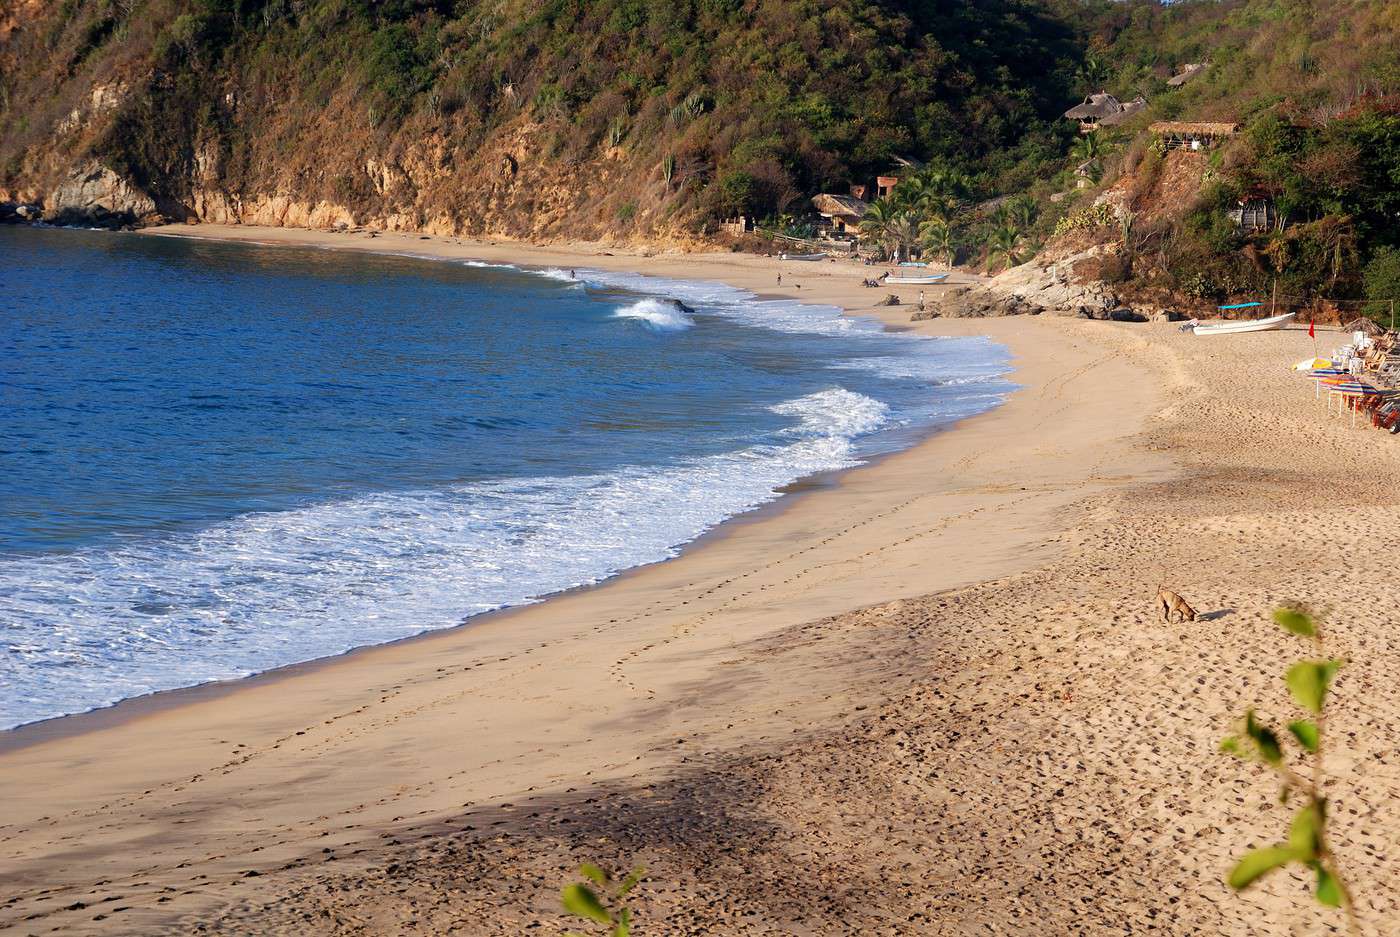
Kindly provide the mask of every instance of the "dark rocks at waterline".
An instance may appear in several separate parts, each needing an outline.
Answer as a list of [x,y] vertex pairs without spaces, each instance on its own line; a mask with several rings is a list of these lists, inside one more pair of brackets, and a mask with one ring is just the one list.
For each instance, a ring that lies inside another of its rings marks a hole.
[[41,205],[36,204],[9,202],[0,202],[0,224],[26,224],[35,223],[42,220],[43,210]]

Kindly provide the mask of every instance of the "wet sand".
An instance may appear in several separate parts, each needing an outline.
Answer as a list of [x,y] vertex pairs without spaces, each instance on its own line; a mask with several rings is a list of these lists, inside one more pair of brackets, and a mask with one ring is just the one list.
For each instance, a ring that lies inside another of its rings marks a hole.
[[[1400,522],[1400,440],[1325,417],[1309,385],[1284,368],[1312,351],[1305,330],[1198,339],[1167,327],[1049,318],[914,322],[927,334],[986,334],[1013,349],[1021,389],[1003,407],[716,534],[675,560],[475,624],[198,695],[169,694],[127,716],[59,720],[44,738],[0,752],[0,932],[507,934],[566,930],[556,897],[581,860],[649,867],[636,903],[640,934],[1326,933],[1341,917],[1311,904],[1294,872],[1238,899],[1221,882],[1232,856],[1285,834],[1288,818],[1261,772],[1216,754],[1215,745],[1247,702],[1291,719],[1279,673],[1297,649],[1266,618],[1271,604],[1294,597],[1334,608],[1333,642],[1352,662],[1339,678],[1332,722],[1338,851],[1373,933],[1400,917],[1395,728],[1400,712],[1394,565]],[[602,257],[589,245],[543,250],[431,240],[203,226],[176,232],[721,279],[752,290],[832,303],[908,327],[909,307],[870,308],[887,293],[858,287],[871,268],[720,255]],[[1198,623],[1161,625],[1149,602],[1163,577],[1206,614]]]

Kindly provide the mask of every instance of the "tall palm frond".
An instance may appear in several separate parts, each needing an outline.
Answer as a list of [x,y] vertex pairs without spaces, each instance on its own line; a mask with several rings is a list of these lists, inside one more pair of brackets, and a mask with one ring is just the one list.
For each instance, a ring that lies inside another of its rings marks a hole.
[[1022,194],[1011,200],[1009,206],[1011,218],[1020,229],[1027,230],[1033,226],[1038,216],[1038,206],[1033,198],[1027,194]]
[[1011,224],[996,227],[992,233],[989,246],[989,264],[998,259],[1003,259],[1007,267],[1014,266],[1020,262],[1018,252],[1021,241],[1020,232]]
[[925,221],[920,230],[920,238],[925,247],[946,264],[951,265],[955,258],[957,246],[955,231],[949,222],[942,218],[933,218]]

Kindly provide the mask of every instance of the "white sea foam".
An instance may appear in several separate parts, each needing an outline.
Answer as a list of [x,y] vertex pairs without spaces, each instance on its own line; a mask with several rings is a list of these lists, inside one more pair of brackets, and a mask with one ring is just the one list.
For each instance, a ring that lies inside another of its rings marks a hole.
[[702,281],[679,281],[633,273],[580,268],[571,271],[554,268],[521,268],[525,272],[557,280],[570,280],[597,288],[617,289],[652,297],[680,300],[689,306],[701,308],[703,312],[745,324],[777,331],[845,336],[854,333],[879,333],[883,329],[875,320],[848,317],[836,306],[803,303],[795,300],[759,300],[753,293],[721,283]]
[[845,446],[854,438],[873,432],[889,421],[889,406],[880,401],[839,387],[782,403],[769,408],[774,412],[799,418],[800,423],[792,432],[810,438],[839,440]]
[[[0,728],[100,706],[145,693],[239,676],[452,625],[482,611],[524,603],[674,555],[680,547],[731,516],[776,498],[782,487],[805,476],[855,465],[861,438],[909,419],[953,420],[994,406],[1007,387],[995,384],[929,397],[927,410],[904,410],[897,421],[886,404],[838,386],[840,370],[854,369],[932,384],[981,383],[1005,371],[1005,358],[992,343],[941,342],[910,336],[907,354],[889,355],[887,345],[833,366],[834,387],[771,407],[792,423],[769,443],[667,465],[624,466],[604,474],[499,480],[441,489],[372,494],[280,512],[244,515],[205,529],[64,554],[0,556],[0,621],[7,623],[0,646]],[[583,287],[623,289],[651,297],[617,308],[614,314],[662,331],[690,328],[695,321],[663,298],[679,299],[702,312],[759,328],[855,338],[882,332],[877,322],[843,316],[838,307],[763,300],[724,284],[664,280],[635,274],[526,270]]]
[[580,276],[578,270],[567,270],[559,268],[532,268],[525,271],[550,279],[572,283],[583,284],[586,278]]
[[773,499],[781,487],[801,477],[856,464],[856,438],[880,429],[889,418],[885,404],[839,387],[772,407],[795,421],[778,442],[666,466],[626,466],[605,474],[504,480],[443,489],[369,495],[282,512],[251,514],[195,532],[67,554],[11,557],[0,562],[0,619],[8,623],[0,666],[0,727],[80,711],[153,691],[230,678],[455,624],[485,610],[531,602],[553,592],[603,579],[621,570],[672,556],[686,543],[731,516]]
[[614,317],[640,320],[653,329],[659,331],[680,331],[690,328],[695,324],[693,319],[671,301],[648,298],[629,305],[617,308],[613,313]]

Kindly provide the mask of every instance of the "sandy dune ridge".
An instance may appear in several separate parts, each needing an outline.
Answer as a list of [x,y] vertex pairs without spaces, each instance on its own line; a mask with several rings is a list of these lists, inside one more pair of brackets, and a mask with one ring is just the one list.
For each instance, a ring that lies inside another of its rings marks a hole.
[[[1351,662],[1338,679],[1332,729],[1338,849],[1370,933],[1395,933],[1400,914],[1397,598],[1394,567],[1400,533],[1400,440],[1328,418],[1287,364],[1312,351],[1304,330],[1199,340],[1169,327],[1048,319],[917,322],[928,334],[989,334],[1016,353],[1019,390],[1002,408],[710,537],[675,561],[461,628],[202,693],[174,694],[12,735],[0,755],[0,931],[8,933],[526,934],[564,931],[556,897],[581,859],[650,869],[636,903],[640,934],[1332,933],[1341,915],[1310,904],[1301,874],[1285,873],[1238,899],[1221,882],[1233,856],[1281,836],[1289,819],[1262,773],[1215,752],[1232,716],[1254,701],[1277,717],[1292,713],[1279,674],[1301,653],[1266,617],[1273,604],[1294,598],[1329,607],[1333,644]],[[717,278],[776,295],[776,262],[754,257],[599,257],[591,247],[547,251],[399,239],[406,250]],[[787,264],[782,292],[867,313],[879,293],[858,288],[864,267]],[[385,238],[200,227],[199,234],[383,249]],[[1205,614],[1197,623],[1161,625],[1149,600],[1163,575]]]

